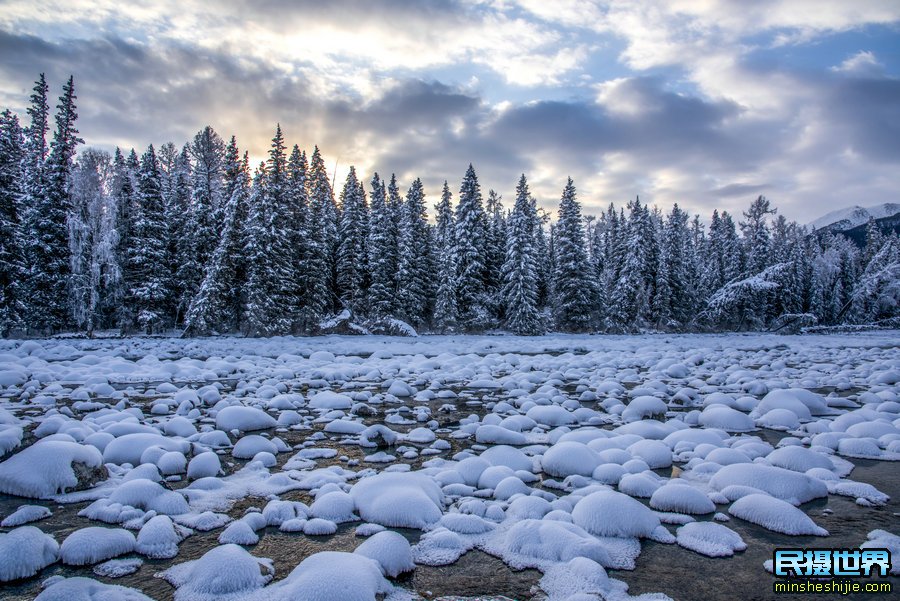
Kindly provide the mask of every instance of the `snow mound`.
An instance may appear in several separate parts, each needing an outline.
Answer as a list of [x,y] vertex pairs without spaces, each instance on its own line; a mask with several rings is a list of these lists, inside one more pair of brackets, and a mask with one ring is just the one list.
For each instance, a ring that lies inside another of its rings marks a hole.
[[600,461],[598,455],[586,445],[578,442],[567,441],[557,443],[545,452],[541,460],[542,470],[551,476],[564,478],[571,475],[591,476]]
[[225,431],[238,430],[244,432],[274,428],[277,424],[276,420],[266,412],[254,407],[240,406],[231,406],[221,409],[216,415],[216,429]]
[[763,494],[756,493],[744,496],[733,503],[728,512],[735,516],[773,531],[790,535],[805,535],[828,536],[828,532],[814,523],[804,512],[785,501]]
[[117,437],[106,445],[103,452],[103,462],[121,465],[127,463],[136,466],[144,462],[142,458],[145,452],[155,446],[164,451],[177,451],[183,453],[189,452],[190,444],[184,441],[167,438],[159,434],[144,432],[135,432]]
[[291,601],[299,599],[306,601],[371,601],[380,596],[394,591],[392,585],[382,576],[380,563],[361,554],[327,551],[314,554],[306,558],[283,580],[265,589],[266,598],[275,601]]
[[274,569],[270,560],[255,557],[238,545],[226,544],[212,549],[198,559],[175,565],[159,575],[177,588],[175,595],[176,601],[213,601],[227,595],[244,594],[260,589],[274,576]]
[[141,554],[154,559],[165,559],[175,557],[178,552],[178,544],[191,532],[175,523],[167,515],[157,515],[150,519],[141,527],[136,540],[135,551]]
[[61,440],[44,440],[26,448],[0,464],[0,492],[29,498],[48,498],[80,485],[78,470],[102,468],[103,459],[99,451],[94,447]]
[[798,505],[814,499],[827,496],[828,492],[827,487],[824,482],[816,478],[779,467],[756,464],[739,463],[725,466],[712,476],[709,483],[713,489],[720,491],[730,486],[742,486],[754,488],[767,493],[779,499]]
[[749,416],[733,408],[723,405],[712,404],[706,407],[701,413],[698,419],[698,423],[702,426],[709,428],[715,428],[723,430],[727,432],[746,432],[755,429],[755,423]]
[[98,563],[133,551],[135,547],[135,536],[127,530],[117,528],[91,527],[86,527],[73,532],[65,539],[60,547],[60,560],[69,565],[86,565]]
[[597,491],[579,500],[572,511],[573,522],[588,532],[596,536],[652,538],[661,542],[673,542],[673,537],[662,527],[659,519],[654,512],[638,501],[624,494],[613,491]]
[[[574,524],[559,521],[528,519],[516,522],[508,531],[505,538],[505,548],[507,552],[542,562],[552,562],[567,561],[576,557],[585,557],[605,566],[611,566],[612,562],[608,552],[601,543],[582,528]],[[522,562],[522,558],[512,560],[513,564],[521,566],[534,565],[532,561]]]
[[4,582],[32,576],[58,559],[59,545],[53,538],[34,526],[23,526],[6,533],[0,533],[0,581]]
[[51,516],[52,512],[46,507],[35,505],[22,505],[13,513],[8,516],[0,522],[0,527],[8,528],[12,528],[46,518]]
[[772,451],[766,458],[772,465],[793,471],[800,472],[806,472],[811,469],[818,468],[826,469],[830,471],[834,469],[832,461],[826,456],[806,448],[798,446],[785,446]]
[[255,545],[259,542],[259,537],[247,521],[240,520],[235,520],[219,535],[218,542],[222,544]]
[[728,527],[712,522],[692,522],[677,529],[676,536],[678,545],[710,557],[726,557],[731,556],[737,551],[744,551],[748,547],[739,535]]
[[93,571],[96,575],[111,578],[118,578],[135,573],[140,569],[144,562],[140,559],[113,559],[94,566]]
[[339,409],[343,410],[350,409],[353,403],[352,398],[344,394],[341,394],[330,391],[320,391],[310,398],[309,407],[316,409],[326,410]]
[[415,473],[383,473],[359,481],[350,489],[350,494],[355,504],[357,512],[364,521],[376,523],[389,527],[402,527],[424,529],[441,519],[443,495],[440,488],[430,477]]
[[707,514],[715,511],[715,504],[701,491],[689,485],[683,484],[669,483],[657,489],[652,495],[649,503],[651,508],[661,511],[694,514]]
[[55,581],[35,598],[35,601],[152,601],[154,600],[135,589],[117,585],[106,584],[90,578],[80,577],[72,577]]
[[397,532],[389,531],[383,531],[374,534],[355,549],[354,553],[359,554],[374,560],[380,565],[383,573],[388,576],[395,577],[402,573],[410,571],[416,567],[413,561],[411,547],[407,539]]

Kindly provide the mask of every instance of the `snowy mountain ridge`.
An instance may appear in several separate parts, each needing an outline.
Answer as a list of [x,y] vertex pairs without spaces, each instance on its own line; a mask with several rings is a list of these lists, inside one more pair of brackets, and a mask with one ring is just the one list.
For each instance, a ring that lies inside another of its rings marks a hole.
[[834,230],[846,230],[866,223],[870,218],[879,219],[900,213],[900,203],[884,203],[865,208],[858,205],[830,212],[809,223],[807,227],[818,229],[828,228]]

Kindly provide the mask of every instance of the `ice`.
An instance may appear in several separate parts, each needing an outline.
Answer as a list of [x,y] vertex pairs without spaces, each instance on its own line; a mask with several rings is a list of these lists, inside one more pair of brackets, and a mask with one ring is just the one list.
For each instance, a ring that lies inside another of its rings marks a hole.
[[213,601],[229,595],[246,594],[260,589],[275,575],[271,560],[255,557],[239,546],[232,543],[215,547],[198,559],[178,564],[162,572],[160,576],[176,587],[175,601]]
[[49,440],[42,440],[19,452],[0,464],[0,492],[24,497],[39,498],[48,498],[77,486],[80,482],[75,470],[76,463],[89,468],[100,468],[104,460],[96,448],[72,442]]
[[135,547],[135,537],[129,530],[99,527],[86,527],[73,532],[65,539],[60,547],[60,558],[62,562],[71,565],[81,565],[94,564],[133,551]]
[[661,511],[695,514],[707,514],[715,511],[715,504],[701,491],[688,484],[680,484],[674,480],[653,492],[649,503],[652,508]]
[[169,516],[157,515],[148,520],[141,528],[136,539],[135,551],[141,554],[154,559],[162,559],[175,557],[178,552],[178,546],[183,539],[190,534],[190,530],[174,523]]
[[230,406],[220,409],[216,415],[216,428],[220,430],[227,431],[238,430],[243,432],[274,428],[277,424],[276,420],[270,415],[264,411],[255,407],[241,406]]
[[717,472],[710,480],[709,484],[713,489],[721,491],[727,487],[734,485],[751,487],[793,504],[798,505],[814,499],[827,496],[827,486],[819,479],[778,467],[755,464],[738,463],[726,466]]
[[411,547],[408,541],[401,534],[391,531],[384,531],[373,534],[353,551],[353,552],[377,561],[385,575],[391,577],[396,577],[400,574],[414,569],[415,565],[413,561]]
[[358,513],[363,520],[391,527],[403,527],[423,529],[439,520],[442,514],[442,493],[439,487],[429,476],[413,473],[382,473],[359,481],[352,487],[350,494],[354,501]]
[[143,566],[143,560],[139,559],[113,559],[97,565],[93,567],[93,571],[96,575],[108,578],[118,578],[132,574],[138,571]]
[[45,567],[58,561],[59,545],[53,538],[34,526],[23,526],[6,533],[0,533],[0,581],[4,582],[29,577],[37,573]]
[[773,531],[791,535],[805,535],[828,536],[828,532],[814,523],[803,511],[784,501],[765,494],[756,493],[744,496],[732,503],[729,509],[729,513],[737,517],[756,524]]
[[59,579],[49,586],[36,597],[35,601],[152,601],[154,600],[135,589],[117,585],[106,584],[90,578],[77,577]]
[[8,528],[12,528],[43,519],[52,516],[52,512],[47,507],[35,505],[21,505],[16,511],[5,518],[0,523],[0,527]]
[[298,599],[305,601],[371,601],[382,595],[392,592],[393,587],[382,575],[380,563],[360,554],[326,551],[317,553],[306,558],[284,579],[264,589],[260,598],[273,601],[292,601]]
[[701,554],[711,557],[724,557],[731,556],[737,551],[744,551],[748,547],[739,535],[728,527],[712,522],[692,522],[678,528],[676,534],[677,544]]

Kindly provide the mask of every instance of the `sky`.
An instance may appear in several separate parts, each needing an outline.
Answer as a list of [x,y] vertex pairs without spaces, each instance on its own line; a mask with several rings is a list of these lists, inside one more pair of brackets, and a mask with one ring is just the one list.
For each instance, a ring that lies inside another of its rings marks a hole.
[[368,181],[373,172],[396,175],[404,187],[420,176],[433,205],[446,178],[455,196],[467,165],[473,162],[484,192],[493,187],[511,207],[517,178],[524,172],[539,203],[553,212],[568,176],[573,178],[586,214],[596,214],[613,201],[619,207],[636,196],[667,211],[674,203],[707,219],[714,207],[739,213],[762,193],[788,218],[805,223],[835,208],[900,201],[900,0],[600,0],[315,0],[158,0],[146,3],[115,0],[0,0],[0,104],[23,115],[36,75],[45,71],[55,100],[69,74],[75,77],[80,131],[88,146],[143,149],[169,141],[182,145],[208,123],[226,139],[232,135],[258,161],[266,154],[277,122],[289,142],[309,151],[318,144],[340,186],[351,164]]

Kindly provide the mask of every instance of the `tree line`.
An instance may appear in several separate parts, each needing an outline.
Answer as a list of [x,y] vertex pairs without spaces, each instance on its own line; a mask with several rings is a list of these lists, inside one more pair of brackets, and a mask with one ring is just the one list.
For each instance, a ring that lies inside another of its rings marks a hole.
[[10,109],[0,113],[0,331],[4,336],[115,329],[156,333],[176,328],[188,335],[236,333],[253,336],[324,332],[336,323],[363,331],[395,332],[407,325],[428,332],[480,332],[500,329],[533,336],[547,331],[594,332],[756,330],[881,322],[897,318],[900,301],[900,241],[870,222],[864,249],[833,232],[811,232],[778,214],[763,195],[755,199],[737,222],[728,212],[714,211],[707,225],[676,205],[666,213],[635,200],[588,218],[583,215],[571,177],[562,192],[555,224],[539,208],[522,174],[510,209],[492,189],[484,197],[472,164],[464,175],[455,200],[446,180],[431,221],[421,178],[403,191],[394,174],[385,179],[376,173],[365,182],[352,166],[337,198],[318,147],[308,155],[296,145],[289,149],[277,125],[267,159],[253,169],[233,136],[226,142],[208,125],[180,148],[172,144],[111,154],[91,147],[79,152],[75,89],[70,76],[56,107],[52,141],[47,82],[42,74],[32,90],[25,128]]

